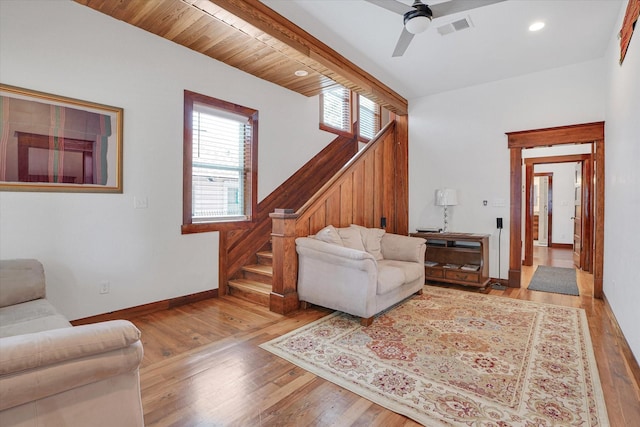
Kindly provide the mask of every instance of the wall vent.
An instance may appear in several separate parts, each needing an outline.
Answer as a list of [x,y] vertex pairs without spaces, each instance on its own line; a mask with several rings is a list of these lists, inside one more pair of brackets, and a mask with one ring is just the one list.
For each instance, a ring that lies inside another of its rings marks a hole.
[[469,28],[473,26],[471,21],[469,17],[465,17],[465,18],[446,24],[437,28],[438,33],[443,36],[456,32],[464,30]]

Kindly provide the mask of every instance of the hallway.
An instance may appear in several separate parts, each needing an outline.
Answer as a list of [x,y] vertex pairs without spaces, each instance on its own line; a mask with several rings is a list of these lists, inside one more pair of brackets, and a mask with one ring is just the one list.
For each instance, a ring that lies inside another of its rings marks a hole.
[[[569,248],[552,248],[544,246],[538,246],[534,245],[533,258],[533,266],[522,266],[522,288],[527,288],[530,281],[538,265],[552,266],[566,268],[575,268],[573,261],[573,250]],[[581,270],[577,270],[577,282],[580,294],[580,297],[584,297],[593,298],[593,274]]]
[[544,246],[534,246],[533,259],[534,267],[538,265],[542,265],[569,268],[574,268],[573,259],[573,251],[569,248],[556,248]]

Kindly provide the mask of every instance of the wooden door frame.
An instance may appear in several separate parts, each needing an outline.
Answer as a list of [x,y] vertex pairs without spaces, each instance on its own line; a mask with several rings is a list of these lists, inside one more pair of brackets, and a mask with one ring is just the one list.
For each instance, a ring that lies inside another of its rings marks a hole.
[[[573,163],[571,162],[585,162],[590,160],[593,154],[577,154],[575,155],[569,155],[553,156],[530,158],[524,159],[525,169],[525,237],[524,257],[522,261],[522,265],[533,266],[533,235],[532,231],[533,205],[533,178],[536,174],[534,172],[535,164]],[[582,203],[586,203],[585,199]],[[590,240],[588,243],[591,244]]]
[[593,168],[595,181],[594,188],[593,206],[594,234],[593,251],[594,297],[602,298],[603,278],[604,234],[604,122],[590,123],[506,133],[508,137],[508,146],[510,153],[510,246],[508,283],[510,287],[520,288],[521,276],[522,252],[522,165],[523,161],[522,154],[522,149],[568,144],[577,144],[592,143]]
[[[585,251],[581,251],[583,259],[581,263],[581,268],[590,273],[594,273],[594,263],[595,233],[594,228],[596,224],[594,217],[595,208],[594,195],[595,177],[594,164],[594,156],[593,151],[591,157],[582,163],[582,208],[586,208],[587,212],[582,212],[582,225],[583,229],[582,242],[585,240],[584,231],[586,229],[588,234],[587,237],[589,244],[590,251],[585,255]],[[585,174],[589,180],[588,190],[585,190]],[[601,223],[602,229],[604,229],[604,223]]]

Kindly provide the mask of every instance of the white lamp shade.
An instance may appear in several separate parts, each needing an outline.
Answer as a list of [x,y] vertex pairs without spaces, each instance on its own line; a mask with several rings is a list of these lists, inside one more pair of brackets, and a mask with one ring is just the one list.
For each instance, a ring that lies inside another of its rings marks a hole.
[[457,191],[454,189],[441,189],[436,191],[436,205],[441,206],[453,206],[458,204],[457,197]]
[[416,16],[406,21],[405,26],[406,30],[410,33],[414,34],[418,34],[426,31],[432,21],[426,16]]

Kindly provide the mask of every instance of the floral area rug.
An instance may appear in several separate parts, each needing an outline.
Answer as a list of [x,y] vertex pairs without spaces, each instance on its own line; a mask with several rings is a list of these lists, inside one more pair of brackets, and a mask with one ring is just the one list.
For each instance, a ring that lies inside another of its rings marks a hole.
[[412,297],[375,318],[373,325],[363,328],[357,318],[338,312],[261,345],[265,349],[319,376],[389,409],[428,426],[609,426],[608,420],[584,310],[435,287],[425,286],[423,295]]

